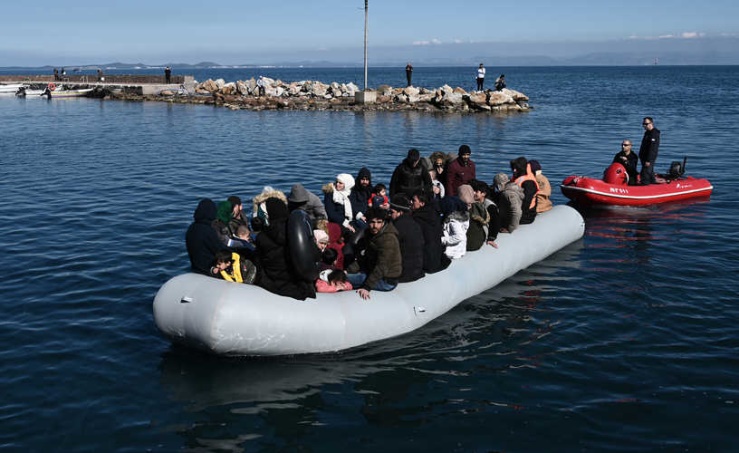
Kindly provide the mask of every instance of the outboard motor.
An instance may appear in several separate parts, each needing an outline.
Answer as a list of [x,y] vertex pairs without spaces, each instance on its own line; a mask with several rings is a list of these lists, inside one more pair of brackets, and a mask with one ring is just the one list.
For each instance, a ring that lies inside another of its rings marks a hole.
[[607,183],[615,185],[628,185],[628,174],[625,168],[622,164],[615,162],[610,165],[605,171],[603,176],[603,180]]
[[687,158],[686,156],[682,162],[678,161],[671,162],[671,163],[667,177],[670,179],[677,179],[682,176],[685,172],[685,166]]

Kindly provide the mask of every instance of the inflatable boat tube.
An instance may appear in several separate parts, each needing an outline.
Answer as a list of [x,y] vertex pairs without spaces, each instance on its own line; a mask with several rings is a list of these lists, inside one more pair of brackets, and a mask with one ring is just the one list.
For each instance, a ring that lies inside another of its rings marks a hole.
[[273,294],[257,286],[233,283],[193,273],[176,276],[161,286],[152,305],[157,328],[171,341],[225,356],[267,356],[335,352],[408,333],[424,325],[471,297],[495,286],[515,274],[581,238],[584,233],[584,220],[576,210],[568,206],[560,205],[547,212],[538,215],[534,223],[521,226],[512,233],[498,235],[498,249],[486,245],[456,261],[445,270],[413,282],[400,284],[391,292],[371,291],[371,299],[365,301],[354,291],[334,293],[319,293],[316,299],[301,301]]

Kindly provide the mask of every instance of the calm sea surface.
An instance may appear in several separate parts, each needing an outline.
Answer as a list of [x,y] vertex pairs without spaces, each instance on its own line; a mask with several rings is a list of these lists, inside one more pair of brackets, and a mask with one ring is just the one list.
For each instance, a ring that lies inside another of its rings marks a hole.
[[[387,113],[236,111],[213,107],[75,99],[55,100],[0,98],[0,251],[2,311],[0,318],[0,451],[345,451],[490,452],[659,451],[722,452],[739,450],[739,340],[738,271],[739,67],[656,67],[628,68],[504,68],[509,86],[530,96],[534,112],[506,117]],[[600,175],[625,137],[640,142],[642,116],[652,115],[662,132],[658,171],[688,155],[688,173],[709,178],[716,188],[710,201],[651,208],[587,211],[585,238],[491,290],[473,298],[416,332],[339,354],[290,358],[224,360],[173,347],[157,333],[150,309],[155,292],[165,281],[189,268],[183,237],[199,198],[222,199],[233,193],[249,200],[268,184],[287,191],[297,181],[316,192],[337,174],[369,166],[376,182],[386,182],[409,147],[454,152],[462,142],[471,145],[480,176],[488,182],[519,154],[538,159],[555,187],[555,203],[565,203],[557,184],[570,173]],[[362,81],[360,69],[202,70],[195,78],[243,79],[262,74],[287,80]],[[447,84],[472,89],[475,68],[416,68],[415,84],[432,88]],[[371,70],[370,85],[403,84],[403,68]]]

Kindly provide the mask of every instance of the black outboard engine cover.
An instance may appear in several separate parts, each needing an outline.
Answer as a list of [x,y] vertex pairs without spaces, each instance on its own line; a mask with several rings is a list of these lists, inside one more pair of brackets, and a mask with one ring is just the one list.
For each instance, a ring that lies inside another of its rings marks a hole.
[[684,158],[683,162],[677,161],[673,161],[670,166],[668,174],[668,178],[672,179],[676,179],[682,176],[685,172],[685,165],[687,158]]

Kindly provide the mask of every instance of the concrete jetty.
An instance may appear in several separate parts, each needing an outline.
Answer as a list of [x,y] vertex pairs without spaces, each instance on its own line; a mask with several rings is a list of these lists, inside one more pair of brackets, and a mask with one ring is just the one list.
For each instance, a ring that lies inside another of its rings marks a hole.
[[99,81],[96,75],[65,75],[56,80],[53,75],[0,75],[0,84],[26,84],[34,88],[41,88],[51,83],[77,88],[94,88],[94,97],[104,97],[114,92],[127,93],[133,95],[155,95],[167,90],[194,90],[196,83],[193,76],[171,76],[170,83],[166,83],[164,76],[146,75],[109,75],[105,74]]

